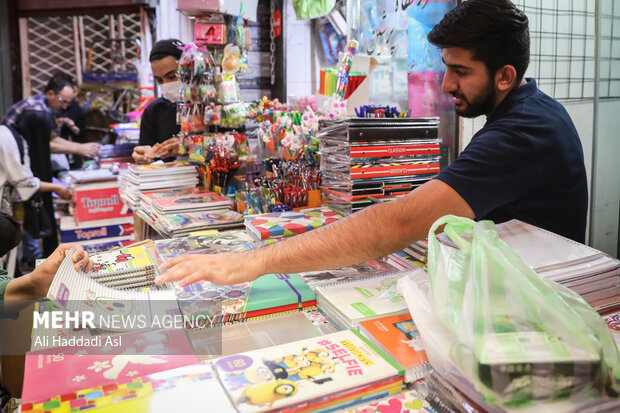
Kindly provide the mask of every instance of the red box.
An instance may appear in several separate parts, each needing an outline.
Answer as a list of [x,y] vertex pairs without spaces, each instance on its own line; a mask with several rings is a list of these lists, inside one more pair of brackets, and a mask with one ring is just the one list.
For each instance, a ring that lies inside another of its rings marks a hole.
[[221,45],[226,44],[226,25],[221,23],[200,23],[196,22],[194,26],[194,40],[197,45]]
[[82,222],[123,217],[132,215],[132,211],[121,201],[119,193],[119,187],[117,182],[104,183],[78,186],[73,190],[73,198],[74,204],[73,215],[75,222]]

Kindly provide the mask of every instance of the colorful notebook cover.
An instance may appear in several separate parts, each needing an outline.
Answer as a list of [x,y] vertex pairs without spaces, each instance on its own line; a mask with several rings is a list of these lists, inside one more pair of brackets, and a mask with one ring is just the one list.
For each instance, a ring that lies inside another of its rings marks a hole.
[[[22,398],[24,403],[46,401],[55,396],[71,394],[83,389],[104,385],[118,385],[130,382],[139,377],[199,362],[183,330],[161,330],[146,332],[132,333],[120,336],[126,354],[114,354],[106,355],[101,347],[93,347],[95,354],[88,354],[89,349],[86,345],[79,355],[64,355],[63,347],[32,352],[27,353]],[[105,346],[105,340],[101,345]]]
[[162,174],[179,173],[185,170],[194,170],[197,168],[193,165],[186,161],[176,161],[167,163],[142,165],[130,164],[128,169],[133,173],[139,175]]
[[229,226],[236,223],[242,224],[244,219],[243,214],[230,210],[229,211],[199,212],[179,214],[161,215],[158,218],[160,224],[168,231],[180,231],[178,230],[189,231],[194,229],[218,226]]
[[[158,194],[151,198],[152,193],[143,193],[143,198],[149,197],[152,207],[161,212],[178,210],[199,209],[213,209],[230,206],[232,201],[213,192],[198,188],[194,188],[184,193],[167,197],[160,196],[163,194]],[[173,191],[164,191],[168,193]]]
[[411,162],[407,163],[403,162],[399,163],[353,164],[350,171],[350,179],[363,179],[396,176],[430,174],[439,173],[440,169],[439,161],[419,161],[417,162]]
[[222,384],[240,412],[257,412],[278,410],[339,394],[343,392],[398,378],[403,371],[373,345],[354,331],[346,330],[327,335],[220,358],[214,364]]
[[129,247],[92,254],[90,257],[94,264],[92,269],[88,274],[94,277],[97,277],[105,273],[112,273],[116,274],[125,273],[138,272],[142,270],[149,271],[153,271],[156,265],[156,263],[150,255],[144,246],[137,246],[135,247]]
[[417,379],[421,378],[428,367],[428,359],[424,350],[424,346],[416,326],[412,319],[410,313],[402,314],[364,321],[360,322],[361,331],[365,330],[372,338],[376,342],[407,370],[411,370],[412,375],[419,376]]
[[284,237],[300,234],[331,223],[341,218],[341,215],[328,208],[322,207],[320,208],[313,208],[296,211],[290,211],[274,213],[269,213],[245,217],[245,224],[248,231],[253,234],[259,239],[263,240],[271,238]]
[[313,288],[326,284],[354,281],[387,273],[399,271],[399,268],[391,264],[385,259],[374,260],[347,267],[341,267],[336,269],[320,271],[307,272],[299,274],[306,283]]
[[234,231],[219,232],[215,231],[210,234],[190,236],[186,237],[157,240],[154,243],[160,262],[164,262],[181,255],[190,254],[206,254],[226,252],[235,252],[244,251],[256,247],[259,243],[244,231],[238,230]]
[[436,412],[427,401],[414,391],[408,391],[392,396],[388,397],[369,403],[357,406],[347,411],[351,413],[432,413]]
[[233,321],[274,313],[305,308],[316,304],[314,292],[303,281],[297,274],[267,274],[252,282],[230,285],[216,285],[209,282],[203,281],[183,287],[176,287],[175,291],[182,313],[188,317],[202,315],[215,318],[214,324],[218,324]]

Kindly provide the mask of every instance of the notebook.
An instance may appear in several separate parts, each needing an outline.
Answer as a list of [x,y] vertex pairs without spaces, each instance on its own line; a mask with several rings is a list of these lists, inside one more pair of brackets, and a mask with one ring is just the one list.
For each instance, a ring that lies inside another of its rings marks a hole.
[[349,413],[420,413],[436,413],[436,412],[431,405],[423,396],[412,390],[410,390],[369,403],[359,404],[346,411]]
[[194,411],[197,406],[209,406],[212,411],[220,413],[231,413],[235,412],[227,395],[221,386],[210,365],[199,363],[140,377],[123,384],[101,385],[84,389],[40,403],[25,403],[21,405],[22,412],[27,413],[42,412],[57,413],[87,409],[94,409],[98,412],[114,412],[181,411],[187,412]]
[[248,250],[260,245],[258,241],[254,240],[251,236],[244,231],[238,230],[233,231],[219,232],[215,231],[209,234],[189,236],[185,237],[158,240],[154,241],[154,246],[160,262],[164,262],[184,254],[205,254],[225,252],[236,252]]
[[92,254],[90,257],[93,262],[93,269],[86,274],[91,278],[101,284],[109,287],[121,289],[131,289],[155,286],[154,280],[158,273],[158,269],[156,261],[152,258],[145,246],[134,246]]
[[299,274],[306,283],[313,288],[315,288],[321,285],[343,282],[357,281],[368,277],[372,277],[388,273],[396,272],[401,269],[388,262],[388,257],[353,265],[348,267],[341,267],[336,269],[301,273]]
[[428,372],[429,366],[423,343],[416,326],[409,313],[385,317],[360,322],[360,332],[390,355],[400,364],[405,368],[405,382],[410,383],[423,378]]
[[137,332],[122,336],[124,352],[120,354],[106,354],[101,347],[90,349],[84,345],[81,353],[67,355],[64,347],[31,352],[27,353],[26,358],[22,399],[23,403],[47,401],[56,396],[71,395],[79,390],[104,385],[117,385],[130,382],[142,376],[178,367],[198,363],[184,330],[157,330],[159,331]]
[[316,288],[317,303],[327,316],[338,326],[342,328],[354,328],[360,321],[383,317],[407,312],[407,306],[402,296],[396,289],[397,280],[403,277],[402,273],[389,273],[380,276],[347,282],[340,282],[322,285]]
[[314,208],[303,209],[299,211],[289,211],[246,216],[245,219],[245,225],[248,232],[260,240],[281,237],[286,237],[300,234],[331,223],[341,218],[341,215],[326,207]]
[[219,229],[223,229],[235,227],[243,227],[243,214],[230,210],[223,210],[219,211],[211,211],[176,214],[159,215],[156,224],[162,227],[167,232],[173,235],[188,233],[192,231],[212,228]]
[[220,209],[231,206],[231,201],[213,192],[200,188],[188,188],[190,189],[147,192],[143,192],[141,198],[156,211],[162,214],[184,211],[188,212],[197,210]]
[[176,293],[182,313],[188,317],[192,315],[196,318],[200,315],[205,316],[214,325],[246,319],[263,315],[301,309],[316,305],[316,298],[314,293],[297,274],[268,274],[260,277],[254,281],[231,285],[217,285],[206,281],[202,281],[183,287],[176,287]]
[[222,384],[240,412],[259,412],[285,409],[289,411],[316,410],[350,397],[359,398],[361,393],[379,392],[391,387],[402,387],[402,369],[380,350],[356,332],[348,330],[331,334],[220,358],[214,364]]

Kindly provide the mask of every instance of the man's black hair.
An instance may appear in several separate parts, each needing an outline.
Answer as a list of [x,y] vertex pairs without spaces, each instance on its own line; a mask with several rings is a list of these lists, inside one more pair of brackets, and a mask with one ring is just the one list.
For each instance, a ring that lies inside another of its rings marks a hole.
[[428,41],[432,44],[441,48],[457,47],[471,51],[473,59],[484,63],[491,77],[499,69],[505,65],[512,65],[516,70],[516,84],[521,81],[529,64],[530,58],[530,51],[529,24],[527,16],[511,2],[507,0],[468,0],[449,11],[431,31],[428,36]]
[[149,56],[149,61],[151,62],[162,59],[168,56],[173,56],[177,61],[181,57],[182,51],[179,47],[183,46],[183,44],[180,40],[176,39],[166,39],[158,41],[154,44]]
[[51,90],[56,94],[60,93],[66,86],[70,86],[75,89],[75,84],[70,76],[62,72],[58,72],[52,76],[48,82],[47,86],[45,88],[44,93]]

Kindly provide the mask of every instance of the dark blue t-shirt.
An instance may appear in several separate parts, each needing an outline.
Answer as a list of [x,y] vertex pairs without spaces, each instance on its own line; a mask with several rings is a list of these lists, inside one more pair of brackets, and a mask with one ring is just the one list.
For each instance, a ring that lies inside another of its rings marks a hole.
[[538,89],[535,80],[527,78],[527,83],[512,91],[488,117],[485,126],[475,134],[470,143],[455,161],[443,170],[436,178],[448,184],[469,204],[478,220],[491,220],[498,223],[515,218],[559,234],[579,242],[584,242],[588,200],[587,181],[582,147],[578,134],[570,117],[562,105]]

